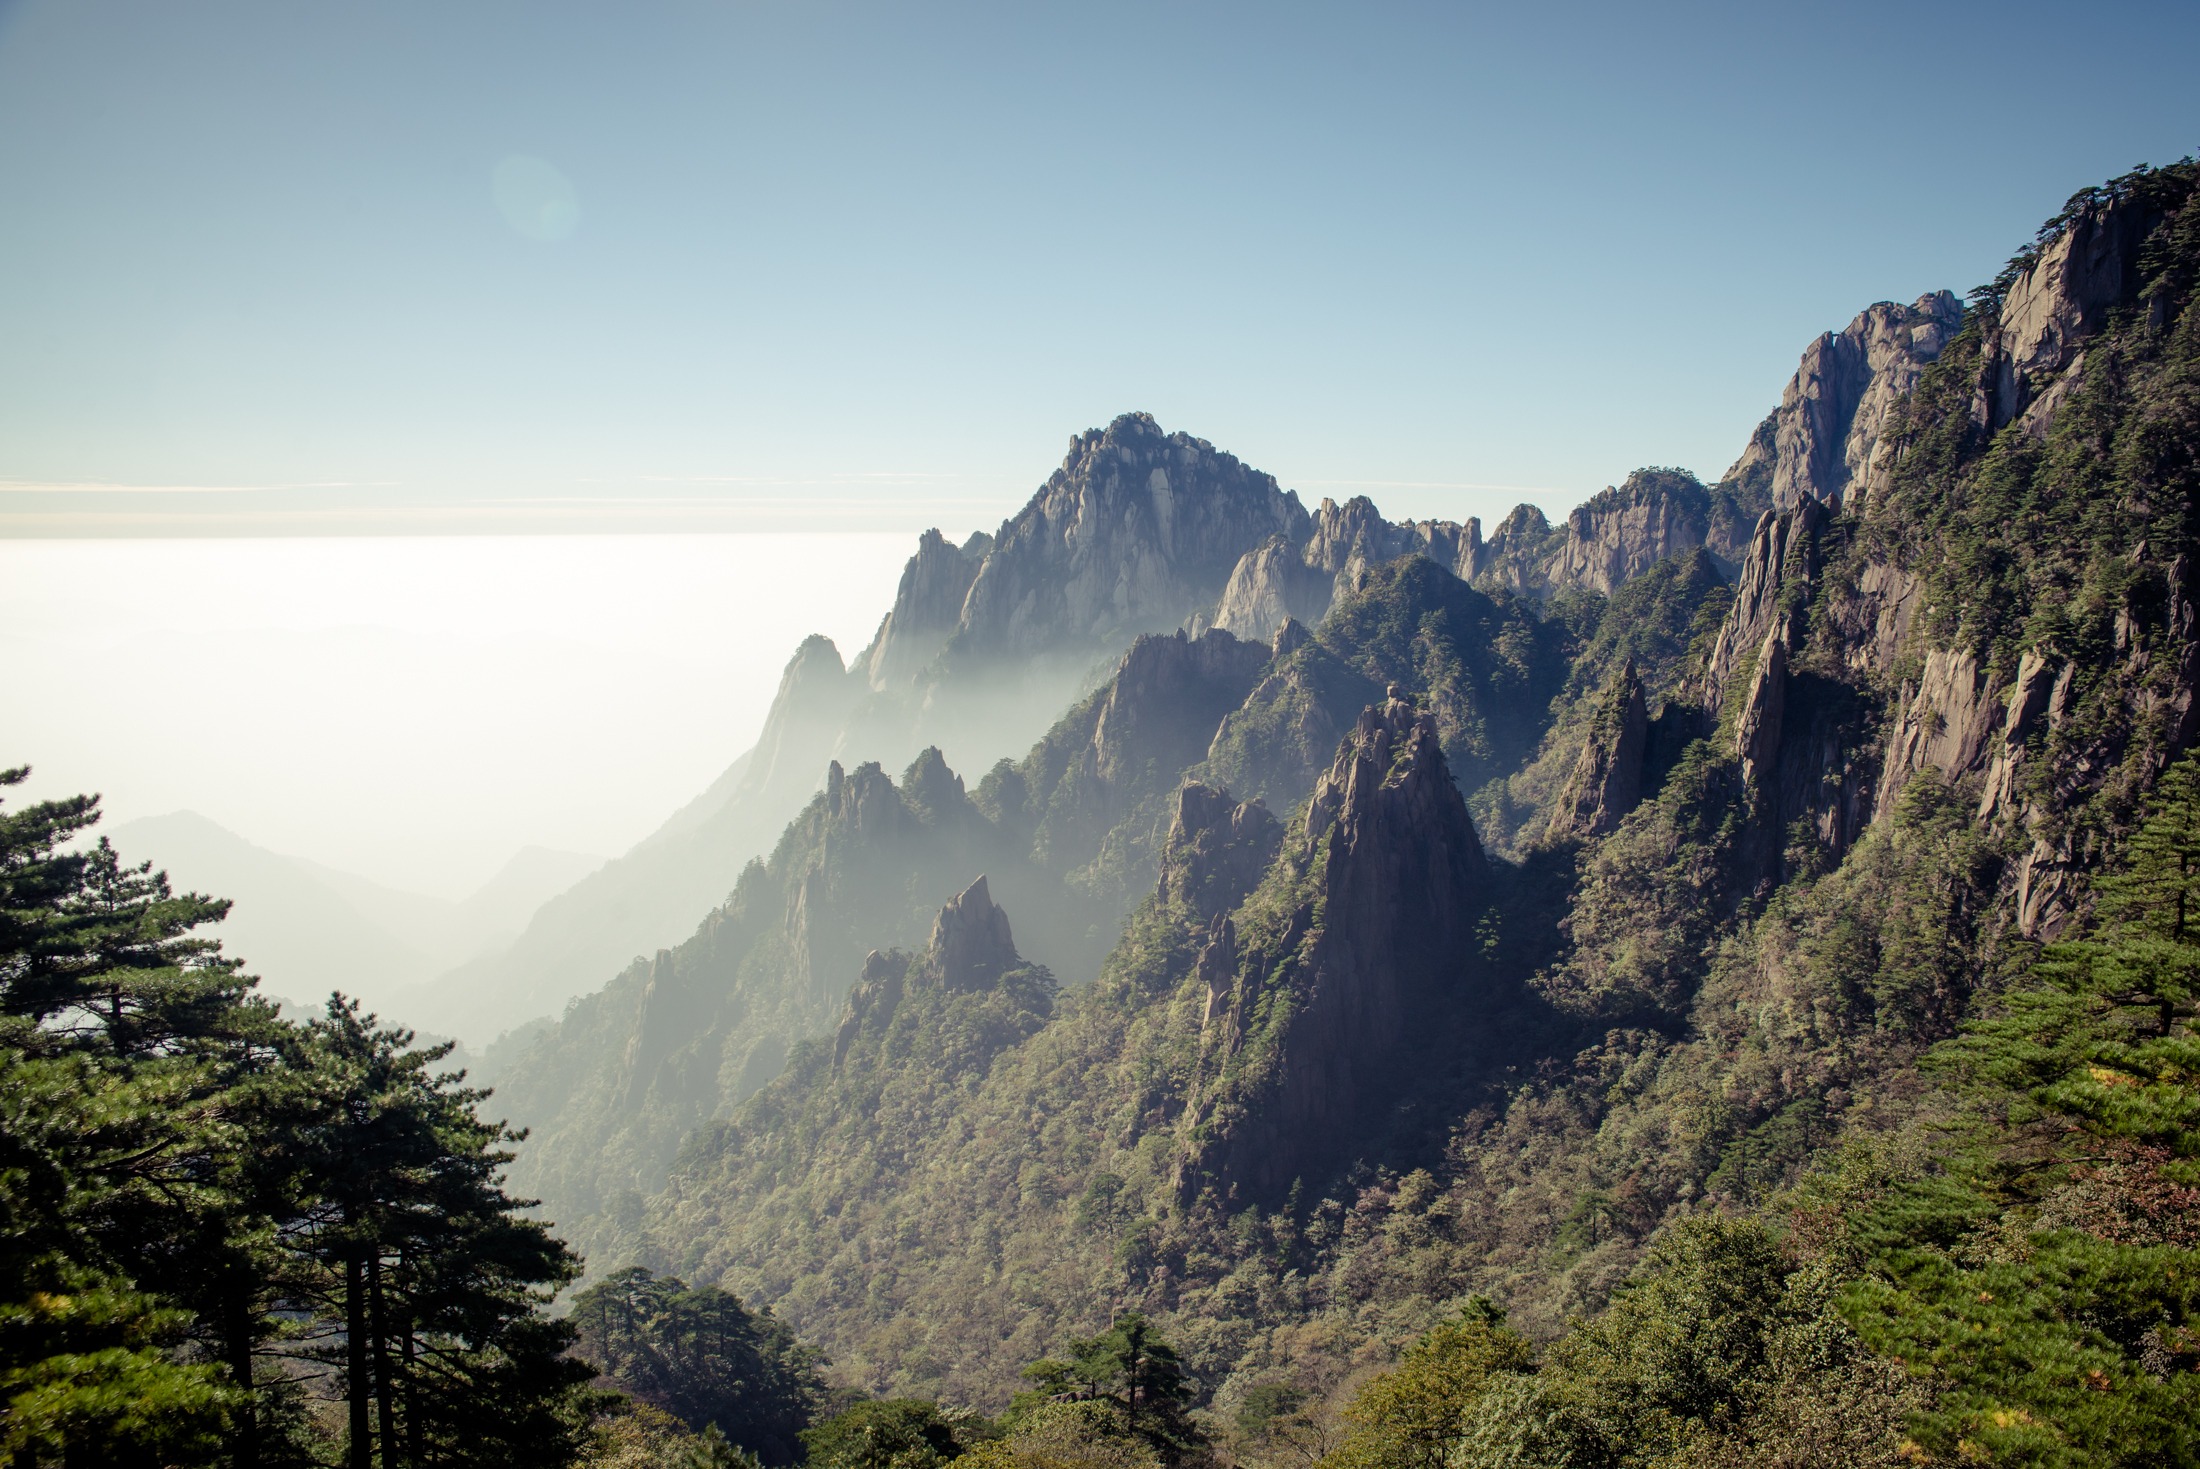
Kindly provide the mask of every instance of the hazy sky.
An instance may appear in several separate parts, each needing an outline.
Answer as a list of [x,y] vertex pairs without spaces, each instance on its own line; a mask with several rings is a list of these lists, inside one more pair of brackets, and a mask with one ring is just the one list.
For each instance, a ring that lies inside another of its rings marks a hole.
[[895,534],[395,537],[0,541],[0,658],[10,695],[0,710],[0,764],[33,763],[35,797],[101,791],[112,822],[193,808],[261,845],[420,891],[461,897],[529,843],[606,855],[624,850],[706,786],[753,741],[784,663],[804,634],[825,632],[849,655],[863,647],[890,602],[909,539]]
[[[528,841],[611,853],[643,834],[747,746],[795,639],[819,629],[853,653],[882,613],[914,530],[995,524],[1057,464],[1069,435],[1134,407],[1217,442],[1312,498],[1367,490],[1392,514],[1497,516],[1523,497],[1558,511],[1645,462],[1720,472],[1779,393],[1805,343],[1873,301],[1979,284],[2077,187],[2200,145],[2200,5],[1906,5],[638,4],[0,0],[0,647],[14,695],[0,707],[0,760],[36,762],[42,790],[104,789],[118,818],[191,806],[268,846],[455,893]],[[402,538],[392,532],[862,531],[865,536]],[[26,541],[81,536],[313,536],[368,531],[352,539]]]
[[1722,470],[1814,336],[1874,300],[1979,284],[2076,187],[2200,145],[2200,6],[1930,5],[887,4],[147,3],[0,3],[0,481],[13,533],[127,529],[480,528],[498,524],[914,527],[995,520],[1056,464],[1068,435],[1133,407],[1211,439],[1311,495],[1368,487],[1392,513],[1499,513],[1523,491],[1557,509],[1646,462]]

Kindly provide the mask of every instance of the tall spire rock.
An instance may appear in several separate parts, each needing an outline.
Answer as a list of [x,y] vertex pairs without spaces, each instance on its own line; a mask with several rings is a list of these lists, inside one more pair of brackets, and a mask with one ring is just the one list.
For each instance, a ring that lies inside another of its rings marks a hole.
[[1630,656],[1600,704],[1580,756],[1553,815],[1550,835],[1592,837],[1608,833],[1641,800],[1649,727],[1645,690],[1635,660]]
[[1701,681],[1699,701],[1715,722],[1720,717],[1731,689],[1749,665],[1751,655],[1761,651],[1785,611],[1806,600],[1817,579],[1821,560],[1817,538],[1829,514],[1816,500],[1806,499],[1782,511],[1768,512],[1759,520],[1737,580],[1733,599],[1707,659]]
[[1386,1116],[1421,1044],[1451,1031],[1475,991],[1473,928],[1488,898],[1487,863],[1428,716],[1395,695],[1365,710],[1315,789],[1304,827],[1261,893],[1290,897],[1280,905],[1258,897],[1231,920],[1214,918],[1202,967],[1209,991],[1200,1078],[1184,1117],[1178,1191],[1187,1200],[1206,1187],[1239,1202],[1280,1197],[1293,1180],[1330,1170]]
[[1003,973],[1020,965],[1007,913],[991,900],[986,877],[981,875],[966,889],[943,906],[933,926],[927,960],[949,987],[959,989],[985,989]]
[[1883,479],[1887,464],[1880,446],[1894,414],[1960,327],[1963,306],[1949,291],[1939,291],[1906,306],[1883,302],[1865,309],[1841,333],[1826,332],[1807,348],[1778,408],[1762,422],[1726,479],[1737,483],[1765,482],[1775,508],[1785,510],[1808,499],[1837,508],[1851,498],[1863,498]]
[[[922,953],[873,951],[867,956],[833,1036],[833,1065],[836,1070],[845,1065],[852,1050],[868,1035],[874,1048],[906,1002],[921,1008],[995,990],[1006,976],[1021,974],[1023,985],[1034,996],[1051,993],[1052,981],[1045,971],[1028,965],[1015,949],[1008,914],[991,899],[986,878],[982,875],[942,907],[934,923],[928,945]],[[952,1063],[955,1058],[943,1054],[926,1057],[928,1063]],[[1018,1037],[1006,1036],[997,1041],[1011,1043]]]

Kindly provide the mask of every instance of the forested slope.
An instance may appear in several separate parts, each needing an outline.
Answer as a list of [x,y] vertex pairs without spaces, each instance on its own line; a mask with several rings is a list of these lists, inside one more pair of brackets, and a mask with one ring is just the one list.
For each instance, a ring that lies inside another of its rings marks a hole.
[[[857,1378],[990,1398],[1037,1339],[1133,1303],[1157,1314],[1226,1398],[1264,1376],[1329,1373],[1369,1341],[1398,1340],[1475,1291],[1496,1297],[1533,1336],[1599,1305],[1665,1228],[1709,1209],[1748,1208],[1842,1140],[1896,1131],[1940,1104],[1915,1063],[2086,905],[2084,876],[2132,825],[2142,793],[2193,730],[2194,220],[2190,166],[2139,175],[2080,199],[1963,319],[1831,503],[1807,494],[1761,519],[1729,591],[1682,562],[1598,605],[1482,599],[1424,559],[1365,570],[1312,636],[1285,630],[1283,654],[1190,775],[1271,797],[1284,829],[1269,870],[1239,902],[1194,912],[1168,881],[1135,913],[1096,985],[1058,997],[1050,1019],[908,1115],[863,1114],[898,1164],[844,1176],[775,1124],[789,1106],[832,1109],[832,1069],[817,1051],[693,1146],[623,1248],[728,1280],[781,1306]],[[1449,791],[1464,771],[1475,806],[1355,842],[1351,800],[1301,796],[1333,730],[1324,789]],[[1481,875],[1423,911],[1350,896],[1387,892],[1473,836]],[[1496,813],[1523,803],[1518,863],[1490,857],[1466,810]],[[1354,1017],[1403,1006],[1404,1026],[1323,1023],[1325,996],[1358,983]],[[1334,864],[1380,860],[1393,877],[1363,884]]]

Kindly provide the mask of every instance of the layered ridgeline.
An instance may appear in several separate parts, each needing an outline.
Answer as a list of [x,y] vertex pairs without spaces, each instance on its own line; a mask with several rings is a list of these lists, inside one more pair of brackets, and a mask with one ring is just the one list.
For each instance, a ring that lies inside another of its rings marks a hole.
[[[879,769],[842,769],[694,938],[581,1003],[514,1072],[503,1098],[540,1129],[521,1166],[603,1269],[634,1259],[767,1301],[857,1383],[992,1402],[1047,1343],[1132,1305],[1160,1319],[1225,1408],[1258,1382],[1326,1383],[1369,1343],[1397,1341],[1484,1292],[1534,1337],[1599,1304],[1676,1217],[1763,1200],[1836,1142],[1898,1130],[1942,1104],[1915,1060],[1983,1004],[2038,939],[2067,930],[2165,760],[2195,736],[2194,463],[2200,444],[2200,209],[2187,165],[2083,195],[1960,317],[1949,297],[1871,310],[1820,343],[1720,487],[1645,472],[1553,528],[1517,515],[1501,533],[1385,524],[1361,501],[1276,527],[1239,551],[1185,635],[1146,640],[1023,757],[968,790],[927,754],[896,784]],[[1079,534],[1120,547],[1157,513],[1148,487]],[[958,621],[927,667],[1022,647],[965,635]],[[1126,419],[1097,442],[1159,455],[1178,442]],[[1036,609],[1052,582],[1008,582]]]
[[1766,475],[1709,490],[1680,472],[1648,471],[1588,502],[1559,527],[1523,506],[1485,540],[1478,521],[1391,524],[1365,498],[1306,511],[1295,494],[1213,446],[1133,413],[1073,439],[1063,464],[1013,519],[956,547],[934,531],[922,537],[872,643],[847,661],[827,638],[809,638],[790,660],[758,744],[649,839],[544,905],[515,944],[456,969],[406,998],[407,1018],[478,1041],[559,1008],[629,962],[685,939],[819,788],[828,759],[898,770],[929,746],[966,772],[1023,752],[1144,633],[1216,627],[1266,644],[1290,616],[1312,626],[1364,570],[1419,551],[1477,586],[1547,596],[1572,590],[1607,592],[1666,557],[1699,546],[1730,571],[1767,496]]

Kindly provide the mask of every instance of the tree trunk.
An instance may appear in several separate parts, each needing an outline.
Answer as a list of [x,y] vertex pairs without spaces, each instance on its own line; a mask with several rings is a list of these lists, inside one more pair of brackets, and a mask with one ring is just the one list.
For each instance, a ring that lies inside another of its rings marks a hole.
[[259,1462],[259,1439],[254,1388],[254,1336],[248,1278],[234,1282],[226,1311],[226,1332],[230,1371],[238,1386],[246,1395],[239,1409],[232,1449],[233,1469],[257,1469]]
[[349,1424],[348,1469],[372,1469],[372,1442],[369,1418],[369,1397],[370,1387],[368,1327],[366,1308],[363,1251],[354,1246],[346,1261],[346,1338]]
[[418,1368],[413,1325],[409,1317],[402,1335],[402,1354],[405,1365],[404,1388],[404,1415],[409,1459],[414,1469],[425,1462],[422,1427],[418,1397]]
[[382,1469],[393,1469],[397,1461],[395,1449],[398,1442],[394,1412],[395,1387],[389,1356],[389,1329],[382,1283],[382,1262],[378,1251],[368,1260],[379,1432]]

